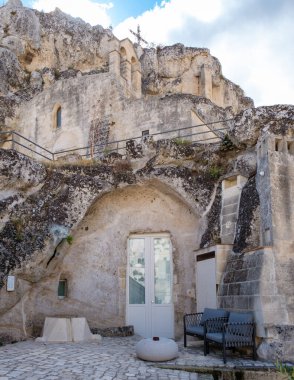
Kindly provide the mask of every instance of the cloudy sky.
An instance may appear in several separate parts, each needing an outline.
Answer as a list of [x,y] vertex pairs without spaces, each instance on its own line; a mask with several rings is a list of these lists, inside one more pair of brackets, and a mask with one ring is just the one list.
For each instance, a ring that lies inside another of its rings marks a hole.
[[92,25],[99,24],[105,27],[112,26],[115,35],[121,39],[127,37],[134,39],[129,29],[136,30],[139,23],[143,37],[151,44],[170,45],[179,42],[187,46],[208,47],[213,55],[220,59],[223,69],[223,73],[227,78],[240,85],[245,91],[246,95],[253,98],[257,106],[281,103],[294,104],[294,0],[157,0],[116,0],[108,1],[82,0],[78,1],[68,0],[23,0],[23,4],[47,12],[57,7],[75,17],[80,17]]

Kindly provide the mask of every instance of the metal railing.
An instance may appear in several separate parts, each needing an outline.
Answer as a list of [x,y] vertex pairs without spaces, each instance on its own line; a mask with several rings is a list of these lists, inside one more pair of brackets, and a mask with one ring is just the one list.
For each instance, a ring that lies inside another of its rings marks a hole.
[[[178,140],[179,143],[188,140],[191,145],[207,143],[220,143],[225,135],[228,129],[227,125],[220,128],[212,128],[211,126],[227,122],[233,121],[234,118],[228,119],[207,123],[170,130],[152,133],[144,136],[138,136],[130,138],[110,141],[103,143],[93,144],[82,147],[62,150],[52,152],[48,149],[27,138],[15,131],[4,132],[0,132],[0,145],[4,144],[1,148],[12,149],[22,152],[21,153],[34,158],[39,157],[50,161],[54,161],[70,154],[76,155],[82,158],[99,158],[113,152],[121,153],[122,157],[126,155],[127,145],[128,141],[134,141],[138,143],[150,138],[159,137],[170,140]],[[208,129],[199,131],[199,127]]]
[[[46,160],[53,161],[54,159],[54,153],[38,144],[27,138],[15,131],[10,131],[6,132],[0,132],[0,145],[5,144],[2,148],[11,149],[19,151],[25,155],[32,157],[27,152],[33,153],[33,158],[35,154],[36,155],[46,159]],[[2,139],[1,136],[5,136]],[[7,144],[7,147],[4,146]]]

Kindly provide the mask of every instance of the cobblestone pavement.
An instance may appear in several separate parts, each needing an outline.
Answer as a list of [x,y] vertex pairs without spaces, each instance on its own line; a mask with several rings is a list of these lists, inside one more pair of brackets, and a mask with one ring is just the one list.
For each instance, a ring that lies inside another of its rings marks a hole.
[[[31,341],[21,342],[0,347],[0,380],[16,379],[27,380],[53,380],[57,379],[68,380],[86,380],[102,379],[106,380],[121,379],[129,379],[190,380],[194,379],[203,380],[213,380],[212,375],[187,372],[183,370],[165,369],[158,368],[156,363],[146,362],[136,358],[134,346],[142,338],[135,336],[123,338],[103,338],[102,343],[70,343],[48,344]],[[190,348],[184,348],[180,341],[179,345],[180,353],[178,359],[164,363],[173,366],[223,367],[220,350],[204,358],[202,352],[203,342],[189,344]],[[248,368],[257,367],[269,368],[274,365],[269,363],[229,357],[227,365],[232,368],[240,366]]]

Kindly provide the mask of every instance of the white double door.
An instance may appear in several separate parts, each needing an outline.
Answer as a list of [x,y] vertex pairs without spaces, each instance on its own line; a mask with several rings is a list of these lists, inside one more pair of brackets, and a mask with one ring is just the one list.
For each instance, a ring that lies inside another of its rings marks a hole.
[[174,338],[174,314],[172,290],[172,248],[169,235],[161,235],[133,235],[129,238],[128,245],[127,301],[126,314],[127,323],[134,326],[135,333],[145,337],[149,337],[158,336],[170,338]]

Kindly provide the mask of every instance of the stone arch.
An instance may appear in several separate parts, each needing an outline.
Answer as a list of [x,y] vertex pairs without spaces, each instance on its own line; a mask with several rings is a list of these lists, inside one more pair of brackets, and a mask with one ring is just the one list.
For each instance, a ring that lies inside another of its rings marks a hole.
[[52,113],[52,128],[55,130],[57,130],[61,128],[62,126],[62,108],[60,103],[56,103],[53,108]]
[[[200,223],[200,219],[172,188],[160,181],[148,180],[140,184],[130,185],[107,192],[95,200],[74,233],[73,244],[65,247],[67,251],[56,270],[69,274],[71,278],[71,284],[68,296],[68,303],[61,303],[56,300],[56,295],[49,296],[47,300],[60,316],[72,313],[78,315],[83,304],[83,312],[91,327],[108,327],[125,325],[126,288],[127,244],[128,237],[133,233],[169,233],[171,237],[173,248],[174,279],[173,283],[175,302],[175,329],[177,338],[182,334],[182,327],[181,323],[183,314],[194,310],[195,300],[194,259],[193,251],[199,243],[197,233]],[[37,306],[36,314],[41,315],[46,311]],[[87,281],[83,281],[81,277],[82,272]]]
[[141,66],[136,53],[134,47],[132,43],[129,39],[125,39],[120,42],[120,74],[126,81],[127,88],[133,92],[136,97],[141,97]]
[[126,58],[127,60],[127,56],[126,49],[123,47],[120,48],[120,53],[121,59],[125,60]]

